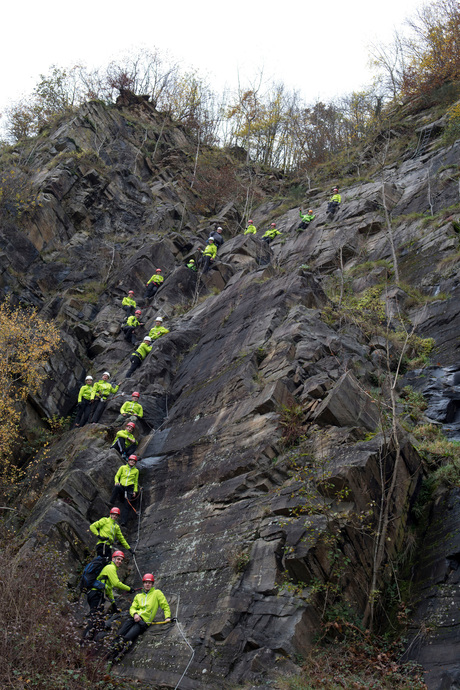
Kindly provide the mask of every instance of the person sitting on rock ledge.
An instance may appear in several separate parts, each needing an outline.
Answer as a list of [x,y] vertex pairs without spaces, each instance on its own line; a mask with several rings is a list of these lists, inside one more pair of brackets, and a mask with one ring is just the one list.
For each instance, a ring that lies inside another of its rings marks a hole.
[[277,231],[276,225],[275,223],[271,223],[270,228],[266,231],[262,237],[262,241],[269,243],[273,241],[277,236],[282,234],[278,229]]
[[90,531],[99,538],[96,547],[96,555],[106,558],[110,558],[114,542],[117,541],[126,549],[130,549],[129,545],[122,533],[120,527],[117,522],[121,512],[119,508],[112,507],[108,517],[104,517],[95,522],[90,525]]
[[164,277],[161,274],[161,269],[157,268],[154,275],[150,278],[146,285],[146,290],[143,296],[148,299],[152,298],[155,294],[164,281]]
[[186,265],[186,267],[195,272],[197,272],[197,267],[194,259],[192,258],[191,258]]
[[116,433],[115,440],[111,447],[113,449],[117,450],[123,457],[127,459],[129,455],[133,454],[138,444],[133,433],[136,426],[134,422],[128,422],[125,429],[122,429]]
[[140,395],[138,391],[134,391],[131,396],[132,400],[124,402],[120,409],[120,413],[113,424],[117,426],[122,423],[126,423],[128,421],[136,423],[138,419],[143,417],[143,409],[139,402]]
[[302,215],[302,211],[300,207],[299,209],[299,215],[301,219],[301,222],[297,228],[297,231],[300,232],[308,227],[309,223],[315,218],[315,214],[314,214],[312,209],[308,209],[308,213]]
[[244,233],[244,235],[256,234],[257,232],[256,226],[253,224],[253,220],[251,219],[249,220],[248,221],[248,225]]
[[328,203],[327,212],[332,218],[337,210],[341,202],[341,195],[337,192],[339,192],[338,187],[334,187],[333,190],[333,195]]
[[125,527],[132,510],[130,502],[136,498],[138,491],[138,485],[139,471],[136,466],[138,459],[136,454],[129,455],[127,464],[120,466],[115,476],[115,483],[110,500],[111,506],[117,501],[122,502],[122,509],[120,525]]
[[129,292],[128,290],[128,296],[124,297],[122,301],[122,307],[128,315],[130,315],[134,314],[136,307],[136,303],[134,299],[134,291],[130,290]]
[[91,410],[91,395],[93,387],[93,377],[89,374],[85,379],[85,384],[80,389],[77,404],[77,413],[74,425],[76,427],[84,426],[88,420]]
[[150,336],[145,336],[142,342],[130,358],[131,365],[125,377],[126,379],[130,377],[134,372],[142,363],[146,356],[150,353],[152,349]]
[[171,614],[170,607],[163,593],[159,590],[154,588],[154,576],[150,573],[146,573],[142,578],[144,592],[140,593],[135,596],[129,612],[130,616],[120,627],[118,635],[115,639],[107,658],[113,661],[118,661],[128,650],[139,636],[144,633],[152,623],[160,606],[163,611],[165,623],[170,622]]
[[104,412],[108,396],[112,393],[117,393],[119,386],[115,383],[109,383],[110,373],[106,371],[103,374],[101,378],[93,387],[91,395],[91,402],[92,406],[91,421],[93,423],[97,423]]
[[155,326],[149,331],[149,335],[152,340],[156,340],[163,335],[169,333],[169,330],[163,326],[163,318],[159,316],[155,320]]
[[202,255],[200,261],[202,268],[202,272],[205,273],[209,270],[211,262],[215,259],[217,252],[217,248],[214,242],[214,237],[209,237],[207,246],[202,251]]
[[125,340],[126,340],[132,344],[135,344],[136,341],[134,333],[135,329],[139,326],[143,326],[145,324],[139,322],[138,317],[140,317],[142,313],[138,308],[133,315],[129,316],[125,324],[122,329],[123,331]]

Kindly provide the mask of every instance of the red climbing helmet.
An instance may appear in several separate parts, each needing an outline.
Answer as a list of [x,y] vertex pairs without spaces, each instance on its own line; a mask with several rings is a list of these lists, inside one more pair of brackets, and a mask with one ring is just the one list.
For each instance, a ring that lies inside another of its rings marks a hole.
[[136,462],[138,461],[138,459],[137,455],[133,454],[128,457],[128,461],[133,460]]
[[126,425],[126,427],[131,429],[135,429],[135,423],[131,422],[128,422]]
[[156,271],[156,273],[161,273],[161,269],[159,268],[157,268]]
[[147,582],[148,581],[154,583],[155,579],[154,580],[154,575],[150,573],[146,573],[142,578],[143,582]]
[[139,398],[140,396],[139,392],[135,391],[132,393],[132,397],[136,397]]
[[134,295],[134,291],[133,290],[129,290],[128,293],[130,295]]
[[276,227],[276,223],[271,223],[271,227]]
[[136,309],[138,310],[135,310],[135,315],[141,315],[142,313],[140,309]]
[[248,221],[248,224],[252,224],[253,222],[252,218],[251,220],[250,218]]
[[117,507],[112,507],[110,511],[110,515],[118,515],[118,517],[121,513],[120,509]]
[[112,555],[112,560],[113,560],[118,557],[120,557],[124,559],[125,556],[123,552],[119,550],[116,550]]

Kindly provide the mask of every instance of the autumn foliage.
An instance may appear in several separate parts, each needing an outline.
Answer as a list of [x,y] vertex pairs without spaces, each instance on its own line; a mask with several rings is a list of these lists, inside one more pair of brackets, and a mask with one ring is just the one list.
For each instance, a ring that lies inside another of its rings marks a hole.
[[5,302],[0,305],[0,465],[0,484],[3,488],[17,477],[17,469],[14,462],[14,454],[20,439],[20,429],[19,424],[24,404],[29,396],[38,393],[46,375],[46,365],[51,354],[59,345],[60,337],[56,326],[42,319],[35,309],[24,309],[12,306],[10,302]]

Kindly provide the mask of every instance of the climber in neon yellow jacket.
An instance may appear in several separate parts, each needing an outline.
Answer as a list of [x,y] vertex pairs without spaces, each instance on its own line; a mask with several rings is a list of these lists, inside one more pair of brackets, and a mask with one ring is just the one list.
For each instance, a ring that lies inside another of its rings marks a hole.
[[99,537],[96,547],[96,555],[105,557],[110,556],[114,542],[117,541],[129,550],[131,548],[123,535],[117,521],[120,515],[120,508],[111,508],[109,517],[104,517],[95,522],[90,525],[90,531],[94,534]]
[[124,297],[122,301],[122,307],[126,312],[129,315],[134,314],[134,312],[136,308],[136,303],[134,299],[134,291],[130,290],[128,293],[128,296]]
[[77,427],[84,426],[88,420],[91,410],[91,395],[93,388],[93,377],[89,374],[85,379],[85,384],[80,389],[78,397],[77,413],[74,426]]
[[97,423],[102,415],[105,408],[107,399],[111,393],[116,393],[119,387],[116,383],[112,385],[109,381],[110,377],[110,373],[106,371],[98,382],[94,384],[91,396],[91,402],[93,407],[91,417],[92,423]]
[[262,240],[267,243],[270,243],[274,238],[275,240],[276,236],[283,234],[278,230],[276,229],[276,225],[275,223],[271,223],[270,228],[266,231],[262,237]]
[[164,281],[164,277],[161,274],[161,268],[157,268],[155,273],[148,281],[146,285],[146,290],[144,296],[147,298],[152,298],[157,291]]
[[337,187],[333,188],[333,195],[328,203],[327,212],[330,216],[333,216],[341,203],[341,196]]
[[202,252],[201,262],[203,269],[203,273],[205,273],[209,270],[211,262],[215,259],[217,252],[217,247],[215,244],[213,237],[209,237],[207,246],[205,248]]
[[125,378],[129,378],[134,372],[142,363],[146,356],[150,353],[152,349],[150,336],[145,336],[143,341],[136,350],[130,357],[131,366],[126,375]]
[[149,331],[149,335],[152,340],[156,340],[163,335],[169,333],[169,330],[163,326],[163,317],[157,317],[155,321],[155,326]]
[[253,220],[249,219],[251,220],[248,220],[248,225],[243,235],[256,234],[257,232],[256,226],[253,224]]

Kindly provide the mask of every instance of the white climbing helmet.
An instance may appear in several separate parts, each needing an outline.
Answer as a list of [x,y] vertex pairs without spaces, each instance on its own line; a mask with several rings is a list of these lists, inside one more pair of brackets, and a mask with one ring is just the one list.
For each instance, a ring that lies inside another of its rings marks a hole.
[[104,376],[108,376],[110,379],[110,373],[106,371],[101,375]]
[[163,322],[163,318],[161,316],[157,316],[159,317],[156,317],[155,321],[158,322]]
[[144,338],[144,342],[145,341],[151,342],[151,340],[150,336],[145,336]]

